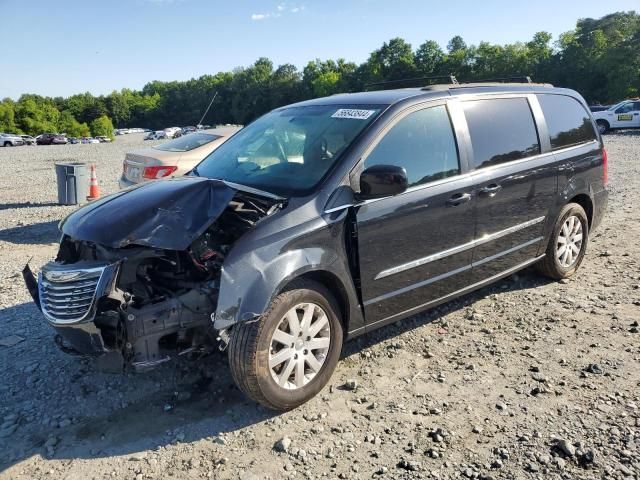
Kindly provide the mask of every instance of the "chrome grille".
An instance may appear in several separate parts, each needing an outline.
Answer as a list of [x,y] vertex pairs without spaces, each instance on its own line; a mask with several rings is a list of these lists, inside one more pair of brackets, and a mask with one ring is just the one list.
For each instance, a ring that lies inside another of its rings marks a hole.
[[105,266],[86,269],[61,269],[43,270],[39,277],[39,286],[40,300],[43,313],[48,320],[55,323],[73,323],[87,319],[93,312],[93,307]]

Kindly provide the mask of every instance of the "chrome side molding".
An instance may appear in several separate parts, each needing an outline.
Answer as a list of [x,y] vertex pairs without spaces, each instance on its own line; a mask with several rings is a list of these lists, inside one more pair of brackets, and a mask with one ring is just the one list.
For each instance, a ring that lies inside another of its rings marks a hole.
[[458,253],[471,249],[475,247],[495,240],[542,222],[547,218],[543,216],[531,220],[485,236],[467,243],[418,259],[382,271],[375,276],[374,280],[380,279],[439,260]]

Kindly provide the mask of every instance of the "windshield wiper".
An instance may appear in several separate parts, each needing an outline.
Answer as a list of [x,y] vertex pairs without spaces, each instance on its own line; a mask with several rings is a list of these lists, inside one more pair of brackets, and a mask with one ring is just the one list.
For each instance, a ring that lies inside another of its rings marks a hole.
[[200,177],[200,175],[197,169],[197,166],[196,166],[188,173],[193,174],[198,177]]

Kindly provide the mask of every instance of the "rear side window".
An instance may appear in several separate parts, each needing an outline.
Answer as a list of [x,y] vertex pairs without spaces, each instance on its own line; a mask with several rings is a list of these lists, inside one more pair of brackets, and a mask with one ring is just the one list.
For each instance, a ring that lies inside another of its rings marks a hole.
[[459,164],[456,143],[449,117],[445,106],[436,106],[411,113],[396,123],[385,135],[365,160],[364,167],[367,168],[376,165],[391,165],[404,167],[408,175],[409,186],[416,186],[455,175],[459,173]]
[[572,146],[591,141],[596,140],[596,135],[589,115],[583,106],[575,99],[569,96],[561,95],[539,94],[537,97],[541,106],[548,127],[552,149],[555,150]]
[[483,168],[535,155],[541,153],[537,131],[529,104],[526,98],[510,98],[506,99],[492,99],[461,102],[466,118],[473,148],[474,168]]

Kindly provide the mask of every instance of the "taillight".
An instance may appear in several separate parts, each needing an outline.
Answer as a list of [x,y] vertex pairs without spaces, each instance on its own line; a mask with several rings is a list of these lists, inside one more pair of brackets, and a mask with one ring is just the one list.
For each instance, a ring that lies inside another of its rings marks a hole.
[[603,184],[605,187],[608,183],[608,157],[606,149],[603,147],[602,151],[603,161]]
[[147,179],[157,179],[169,176],[170,175],[177,170],[177,166],[152,166],[144,168],[143,177]]

